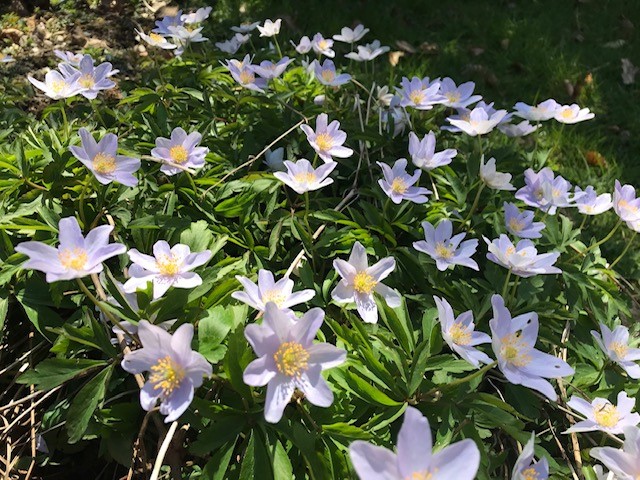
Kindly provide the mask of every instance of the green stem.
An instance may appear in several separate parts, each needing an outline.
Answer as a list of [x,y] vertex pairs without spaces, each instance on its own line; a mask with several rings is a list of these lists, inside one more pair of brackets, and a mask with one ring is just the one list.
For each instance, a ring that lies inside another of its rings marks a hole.
[[635,238],[638,232],[634,231],[633,235],[632,235],[627,244],[622,252],[614,261],[609,267],[611,269],[623,258],[629,249]]
[[619,220],[613,229],[602,239],[589,247],[583,251],[578,253],[570,258],[569,261],[570,262],[582,255],[583,256],[587,254],[587,253],[611,239],[614,234],[623,222],[622,220]]
[[505,280],[502,290],[502,295],[503,299],[505,299],[508,288],[509,282],[512,274],[511,270],[508,270],[508,273]]
[[515,296],[520,279],[520,277],[516,275],[511,291],[510,291],[508,299],[505,299],[505,304],[510,304],[510,303],[515,297]]
[[477,135],[478,142],[479,152],[481,159],[484,155],[483,144],[481,135]]
[[477,191],[474,201],[470,210],[468,214],[465,218],[463,222],[465,224],[470,220],[474,212],[478,205],[481,193],[486,185],[483,183],[481,183]]
[[447,383],[441,386],[435,387],[430,390],[420,397],[429,397],[444,389],[449,389],[452,387],[456,387],[462,384],[467,383],[476,378],[483,375],[488,371],[495,367],[498,363],[496,360],[473,373],[465,377],[457,379],[453,381]]
[[63,121],[63,127],[65,136],[65,140],[68,141],[70,136],[68,121],[66,113],[66,104],[65,100],[61,100],[60,103],[60,108]]
[[283,57],[278,40],[276,35],[273,36],[273,37],[276,49],[280,59],[284,58]]
[[586,221],[588,217],[587,215],[583,215],[583,219],[578,229],[581,231],[584,227],[586,223]]

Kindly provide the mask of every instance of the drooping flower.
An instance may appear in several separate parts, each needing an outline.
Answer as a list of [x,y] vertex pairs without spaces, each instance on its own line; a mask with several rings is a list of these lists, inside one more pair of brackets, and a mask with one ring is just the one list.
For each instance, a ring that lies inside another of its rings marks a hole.
[[232,55],[236,53],[240,49],[241,44],[234,36],[230,39],[223,42],[217,42],[213,45],[217,48],[223,52]]
[[455,319],[453,309],[446,299],[433,296],[434,300],[436,304],[443,338],[450,348],[466,361],[478,369],[480,363],[491,364],[493,360],[486,354],[478,350],[475,346],[487,343],[491,343],[491,337],[485,333],[474,331],[475,327],[473,320],[473,314],[470,310],[461,314]]
[[316,335],[322,324],[324,317],[324,310],[314,307],[297,320],[280,310],[274,302],[268,302],[265,311],[263,324],[249,324],[245,329],[245,336],[259,358],[251,362],[246,368],[243,375],[244,383],[253,386],[267,386],[264,415],[267,422],[276,423],[281,419],[285,408],[296,389],[300,390],[311,404],[321,407],[329,407],[333,401],[333,393],[321,374],[322,371],[342,364],[346,359],[346,352],[328,343],[313,343]]
[[554,99],[548,99],[534,106],[531,106],[521,102],[516,103],[514,107],[515,110],[514,115],[518,116],[526,120],[538,122],[541,121],[545,121],[554,118],[555,115],[560,106]]
[[293,293],[294,282],[287,275],[276,282],[273,273],[267,270],[260,269],[258,273],[258,279],[257,284],[246,277],[237,275],[236,278],[244,287],[244,291],[236,291],[230,296],[260,311],[265,311],[267,303],[272,302],[280,309],[287,311],[292,307],[299,304],[307,302],[315,296],[315,292],[312,288]]
[[442,102],[443,98],[439,93],[440,85],[439,81],[430,82],[428,77],[421,79],[418,77],[414,77],[410,80],[404,76],[401,82],[401,88],[397,90],[400,97],[400,106],[406,107],[410,107],[421,110],[431,110],[433,106]]
[[476,476],[480,462],[480,452],[473,440],[467,439],[451,444],[435,453],[432,452],[432,438],[428,420],[416,408],[408,406],[406,410],[397,441],[397,453],[361,440],[352,442],[349,448],[349,455],[358,476],[361,480],[423,480],[473,480]]
[[563,433],[595,431],[603,431],[612,434],[622,434],[625,427],[638,425],[640,422],[640,414],[636,413],[631,413],[636,403],[635,398],[629,398],[625,392],[621,391],[617,397],[617,405],[613,404],[604,398],[597,397],[593,401],[589,402],[573,395],[567,405],[572,409],[583,415],[586,419],[578,422],[570,428]]
[[497,359],[499,368],[510,383],[527,387],[540,392],[552,401],[556,401],[557,395],[551,383],[544,379],[551,378],[558,378],[573,375],[574,371],[568,364],[557,357],[542,352],[534,348],[538,335],[539,326],[537,313],[533,312],[520,315],[512,319],[509,311],[505,306],[503,298],[499,295],[492,295],[493,317],[489,323],[492,334],[492,346]]
[[270,80],[279,77],[285,71],[287,67],[293,60],[285,56],[280,60],[278,62],[274,63],[268,60],[263,60],[260,64],[253,67],[253,71],[259,75],[266,80]]
[[499,238],[492,241],[485,237],[483,237],[488,246],[487,259],[508,269],[514,274],[519,276],[525,278],[540,274],[553,274],[562,273],[561,270],[553,265],[561,255],[557,252],[552,252],[544,254],[538,254],[534,244],[528,239],[520,240],[515,246],[506,235],[501,234]]
[[470,81],[470,82],[463,83],[458,86],[455,83],[451,78],[446,77],[441,80],[439,93],[444,97],[442,104],[448,107],[455,108],[465,108],[472,104],[477,102],[482,99],[482,95],[472,95],[475,88],[475,83]]
[[300,127],[305,134],[309,143],[318,154],[321,159],[326,163],[333,161],[333,156],[340,158],[348,158],[353,154],[353,150],[343,146],[347,136],[345,132],[339,129],[340,125],[339,121],[335,120],[328,124],[328,115],[324,113],[319,115],[316,120],[316,127],[315,131],[308,125],[304,124]]
[[525,210],[521,212],[515,204],[507,202],[504,202],[505,225],[508,232],[517,237],[528,239],[539,238],[543,235],[539,232],[545,228],[545,224],[542,222],[534,222],[534,212]]
[[163,296],[170,287],[190,289],[202,284],[202,278],[192,270],[206,263],[212,256],[210,249],[195,253],[191,253],[189,246],[182,244],[177,244],[172,247],[164,240],[160,240],[153,245],[153,256],[140,253],[137,249],[129,249],[128,254],[133,263],[129,269],[130,278],[125,283],[123,287],[126,293],[134,292],[140,287],[145,288],[148,282],[153,282],[153,298],[157,299]]
[[411,156],[413,164],[417,167],[425,171],[430,171],[436,168],[450,164],[457,154],[457,150],[453,149],[448,149],[435,153],[436,143],[435,134],[431,131],[421,139],[413,132],[409,132],[409,152]]
[[30,76],[27,77],[30,83],[43,92],[48,97],[55,100],[73,97],[74,96],[79,93],[82,88],[78,85],[77,81],[80,76],[79,72],[72,77],[65,78],[59,71],[51,70],[45,76],[44,82],[39,81]]
[[591,119],[595,117],[594,113],[590,112],[589,108],[580,108],[576,103],[571,105],[559,106],[555,113],[554,118],[559,122],[566,124],[573,124]]
[[593,329],[591,333],[595,339],[598,345],[611,361],[619,365],[628,375],[631,379],[640,379],[640,366],[636,363],[640,358],[640,349],[629,346],[629,332],[628,328],[622,325],[617,326],[612,332],[605,324],[600,323],[601,334]]
[[395,268],[395,259],[391,257],[386,257],[369,267],[366,249],[357,241],[353,247],[348,261],[336,258],[333,262],[333,266],[341,278],[338,284],[331,293],[332,298],[339,303],[346,303],[355,302],[358,312],[363,320],[368,323],[377,323],[378,317],[377,306],[373,297],[374,291],[382,296],[387,304],[393,308],[400,306],[401,298],[398,292],[381,283]]
[[624,185],[623,187],[617,179],[615,182],[615,188],[613,196],[613,206],[614,210],[621,220],[628,222],[635,222],[640,220],[640,198],[636,198],[635,188],[630,185]]
[[337,74],[334,62],[327,58],[322,64],[316,60],[314,64],[314,71],[315,77],[321,84],[336,87],[347,83],[352,79],[351,75],[345,73]]
[[257,27],[260,33],[260,37],[271,37],[279,34],[282,20],[278,19],[274,21],[267,19],[263,26],[257,25]]
[[337,162],[329,162],[322,165],[315,169],[309,161],[305,159],[301,159],[296,162],[284,161],[287,172],[275,172],[274,176],[300,194],[310,191],[317,190],[333,183],[333,179],[329,178],[330,173],[336,168]]
[[570,193],[572,185],[560,175],[556,176],[550,168],[546,167],[536,173],[530,168],[524,172],[525,185],[516,192],[515,197],[529,205],[537,208],[551,215],[555,215],[557,208],[570,207],[574,206],[575,200],[579,197]]
[[425,240],[412,243],[413,247],[417,250],[427,254],[435,261],[438,270],[443,271],[447,269],[450,265],[461,265],[479,271],[478,265],[471,257],[476,251],[478,244],[478,240],[474,239],[462,241],[466,236],[465,231],[452,237],[453,231],[451,220],[444,219],[435,228],[430,222],[423,222],[422,225],[425,236]]
[[166,16],[159,20],[155,21],[156,27],[151,32],[157,33],[164,36],[168,36],[171,34],[170,27],[184,26],[184,22],[182,19],[182,10],[178,10],[174,16]]
[[498,129],[504,134],[508,137],[521,137],[526,136],[532,133],[538,129],[540,125],[532,125],[528,120],[524,120],[516,124],[514,123],[502,123],[498,125]]
[[286,168],[283,161],[284,157],[284,147],[280,147],[272,151],[269,149],[266,150],[264,163],[270,170],[275,171],[284,171]]
[[55,56],[62,60],[62,61],[71,65],[71,66],[78,67],[80,63],[84,56],[82,53],[76,53],[69,51],[54,50]]
[[612,197],[610,193],[606,193],[598,195],[593,186],[589,186],[583,191],[580,187],[576,186],[575,188],[576,196],[576,206],[580,213],[588,215],[597,215],[609,210],[613,207]]
[[87,167],[101,184],[108,184],[114,181],[127,186],[137,186],[138,180],[133,174],[139,169],[141,164],[140,159],[133,158],[117,154],[118,138],[115,134],[108,133],[97,143],[88,130],[82,127],[78,132],[81,139],[81,146],[71,146],[70,149],[74,156]]
[[479,175],[482,181],[489,187],[496,190],[503,190],[508,191],[515,190],[515,188],[511,183],[512,175],[508,173],[504,173],[496,171],[496,159],[492,157],[485,164],[484,159],[484,155],[482,155],[480,163]]
[[123,370],[133,374],[149,372],[147,381],[140,391],[140,402],[143,409],[150,412],[160,400],[160,413],[166,415],[165,424],[177,419],[186,411],[193,399],[195,389],[202,385],[204,377],[212,375],[212,367],[201,354],[191,349],[191,342],[194,330],[192,324],[183,324],[172,335],[160,327],[143,320],[138,325],[138,335],[142,344],[142,348],[126,354],[121,363]]
[[386,163],[376,162],[382,169],[384,178],[379,180],[378,183],[387,196],[396,204],[400,204],[404,199],[419,204],[426,203],[428,199],[427,195],[433,192],[423,187],[415,187],[413,186],[419,179],[422,173],[420,169],[416,169],[412,175],[408,174],[406,169],[407,165],[407,159],[401,158],[394,163],[393,167],[389,167]]
[[198,146],[202,138],[201,134],[197,132],[192,132],[188,134],[181,128],[177,127],[172,131],[170,139],[162,137],[156,138],[156,146],[151,152],[152,156],[163,161],[163,164],[160,170],[167,175],[174,175],[182,172],[184,168],[188,168],[197,169],[203,167],[205,163],[205,157],[210,150],[206,147]]
[[549,475],[549,465],[547,459],[543,458],[536,462],[534,460],[534,450],[535,434],[532,433],[531,438],[525,445],[517,460],[512,472],[511,480],[547,480]]
[[159,34],[152,32],[148,35],[142,31],[136,30],[136,32],[140,37],[143,40],[149,45],[163,49],[169,50],[177,48],[177,45],[168,41],[165,37]]
[[209,6],[210,7],[205,7],[199,8],[194,12],[188,14],[184,14],[180,17],[182,21],[187,24],[193,24],[200,23],[206,20],[209,16],[213,8]]
[[364,35],[370,31],[369,29],[364,27],[362,24],[358,24],[354,29],[347,27],[343,27],[340,34],[333,35],[333,40],[345,43],[352,44],[360,40]]
[[245,88],[263,93],[267,87],[267,80],[261,77],[256,77],[255,66],[251,64],[251,59],[249,55],[246,55],[242,62],[234,59],[228,60],[227,59],[226,66],[232,76],[236,82]]
[[102,263],[108,259],[126,251],[125,245],[118,243],[109,243],[109,236],[114,227],[110,225],[105,225],[94,228],[84,237],[75,217],[66,217],[59,220],[59,246],[55,248],[42,242],[34,241],[29,241],[18,244],[15,250],[28,256],[29,260],[23,264],[23,268],[44,272],[48,283],[79,278],[103,271]]
[[640,478],[640,428],[629,426],[623,429],[625,438],[623,448],[619,449],[611,447],[600,447],[592,448],[589,453],[591,457],[600,461],[615,475],[615,479],[620,480],[635,480]]
[[357,52],[350,52],[345,55],[345,57],[359,62],[366,61],[370,61],[374,59],[380,55],[389,51],[391,47],[385,46],[381,46],[380,40],[374,40],[372,43],[364,45],[357,46]]
[[310,38],[307,36],[303,36],[300,40],[299,44],[296,45],[292,40],[291,43],[294,47],[297,52],[301,54],[305,54],[309,52],[312,48],[312,44]]
[[404,131],[405,127],[410,124],[410,118],[406,109],[399,106],[400,99],[395,95],[388,109],[380,109],[381,122],[386,131],[389,126],[393,125],[393,137],[395,137]]
[[330,39],[325,39],[321,33],[316,33],[311,41],[312,49],[319,55],[324,55],[330,58],[335,58],[335,52],[332,48],[334,43],[334,41]]
[[260,22],[245,22],[247,23],[243,23],[238,26],[233,26],[232,25],[231,30],[237,33],[245,34],[250,32],[257,28],[259,26]]
[[489,106],[479,104],[468,113],[468,120],[462,118],[456,119],[453,117],[446,118],[452,126],[456,127],[461,131],[471,136],[483,135],[492,131],[497,125],[506,120],[507,114],[507,110],[494,110],[491,103]]
[[59,65],[60,70],[65,78],[70,82],[75,81],[80,88],[79,93],[88,99],[95,99],[100,91],[110,89],[115,87],[115,83],[110,78],[113,70],[112,64],[108,62],[104,62],[97,66],[94,66],[94,59],[89,55],[84,55],[77,69],[68,63],[63,63]]

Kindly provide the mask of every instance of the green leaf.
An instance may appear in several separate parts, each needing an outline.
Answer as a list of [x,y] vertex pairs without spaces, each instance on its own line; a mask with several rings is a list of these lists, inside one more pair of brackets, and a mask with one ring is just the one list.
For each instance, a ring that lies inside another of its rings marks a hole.
[[228,347],[222,344],[230,331],[234,326],[235,319],[233,310],[227,307],[218,306],[208,310],[205,317],[198,322],[198,331],[199,351],[206,359],[212,363],[216,363],[223,359]]
[[213,234],[208,227],[208,222],[201,220],[191,224],[191,226],[180,234],[180,243],[188,245],[192,252],[200,252],[207,249],[213,241]]
[[81,439],[97,406],[103,399],[115,364],[112,364],[104,369],[88,382],[84,386],[75,397],[72,402],[67,415],[67,421],[66,426],[69,437],[69,443],[75,443]]
[[258,478],[266,480],[269,480],[274,478],[267,450],[263,440],[258,431],[253,430],[242,459],[239,480],[246,480]]
[[229,442],[222,447],[212,456],[203,469],[201,477],[201,480],[222,480],[229,477],[225,475],[235,446],[235,442]]
[[387,395],[379,390],[357,375],[349,371],[344,371],[344,378],[346,382],[356,395],[365,400],[372,403],[383,406],[395,406],[400,405],[404,402],[399,402],[392,399]]
[[322,425],[322,430],[330,436],[334,438],[345,440],[367,440],[371,438],[370,434],[361,428],[344,422],[338,422],[332,424]]
[[105,361],[98,360],[53,358],[44,360],[33,369],[26,372],[18,378],[17,383],[24,384],[33,384],[41,390],[49,390],[61,384],[94,368],[106,365]]
[[2,337],[2,333],[5,321],[8,311],[9,300],[7,292],[3,288],[0,292],[0,337]]

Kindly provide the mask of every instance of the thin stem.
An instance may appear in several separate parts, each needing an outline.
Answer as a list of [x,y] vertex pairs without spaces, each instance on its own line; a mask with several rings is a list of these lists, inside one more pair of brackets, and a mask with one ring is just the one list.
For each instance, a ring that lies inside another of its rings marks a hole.
[[481,135],[477,135],[478,142],[479,152],[481,159],[484,155],[483,144]]
[[635,238],[638,232],[634,230],[634,233],[629,240],[627,244],[622,252],[613,262],[609,267],[611,269],[623,258],[629,249]]
[[165,456],[178,425],[178,421],[174,421],[171,426],[165,437],[161,446],[158,452],[154,466],[151,476],[151,480],[158,480],[159,475],[162,464]]
[[283,57],[279,43],[275,34],[273,37],[276,49],[280,59],[284,58]]
[[68,141],[70,136],[69,133],[68,122],[66,112],[66,104],[65,100],[61,100],[60,103],[60,108],[63,121],[63,125],[65,136],[66,141]]
[[619,220],[613,229],[602,239],[589,247],[583,251],[578,253],[569,259],[570,262],[581,256],[585,255],[592,250],[608,241],[614,234],[623,222],[622,220]]
[[507,292],[510,279],[512,274],[511,270],[508,270],[508,273],[505,280],[502,291],[502,296],[504,300],[505,297]]
[[588,217],[587,215],[583,215],[583,219],[578,229],[581,231],[584,227],[586,223],[586,221]]
[[510,289],[509,298],[504,300],[506,304],[510,304],[511,300],[515,298],[515,294],[516,294],[520,278],[519,276],[516,276],[511,291]]
[[481,183],[477,191],[474,201],[470,210],[468,214],[465,218],[463,223],[467,223],[471,219],[472,215],[477,207],[479,202],[480,196],[486,184],[482,183]]
[[432,175],[430,171],[427,171],[428,176],[432,187],[435,199],[435,200],[439,200],[439,196],[437,188]]

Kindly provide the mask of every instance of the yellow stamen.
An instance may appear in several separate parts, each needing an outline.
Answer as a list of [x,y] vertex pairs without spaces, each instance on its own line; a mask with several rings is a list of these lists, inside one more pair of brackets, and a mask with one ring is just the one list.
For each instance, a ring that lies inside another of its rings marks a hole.
[[173,162],[177,164],[181,164],[186,162],[188,158],[188,153],[184,146],[180,145],[176,145],[171,147],[169,151],[169,155]]
[[594,412],[594,418],[599,425],[606,428],[611,428],[617,425],[620,419],[620,416],[617,409],[614,405],[607,403]]
[[516,248],[513,246],[509,246],[506,250],[506,255],[511,255],[515,253],[516,252]]
[[313,183],[317,180],[317,176],[312,172],[303,172],[297,174],[293,177],[296,182],[304,184],[309,184]]
[[99,152],[93,159],[92,164],[94,171],[100,174],[109,174],[113,173],[116,169],[116,162],[114,157],[105,153]]
[[524,227],[524,222],[520,221],[516,218],[512,218],[509,222],[510,229],[516,232],[520,232]]
[[300,344],[296,342],[284,342],[273,356],[276,366],[281,373],[288,376],[294,376],[299,377],[308,367],[309,354],[305,348]]
[[58,93],[62,91],[66,86],[67,85],[65,81],[60,80],[56,80],[51,83],[51,89],[54,93]]
[[151,374],[148,380],[152,383],[155,390],[162,390],[162,395],[166,397],[172,393],[175,389],[179,387],[181,382],[185,376],[185,370],[171,358],[172,357],[168,355],[158,360],[156,364],[150,367]]
[[450,103],[455,103],[459,101],[460,101],[461,97],[460,93],[456,92],[449,92],[445,94],[446,97]]
[[152,40],[156,42],[161,43],[165,41],[165,39],[163,36],[156,33],[150,33],[149,36],[151,39]]
[[322,70],[321,75],[323,79],[327,82],[332,82],[335,78],[335,73],[334,71],[329,69],[324,69],[326,70]]
[[615,341],[610,343],[609,348],[610,350],[614,352],[619,359],[621,359],[625,358],[627,354],[629,349],[628,345],[624,344],[620,342]]
[[569,108],[566,108],[562,110],[561,115],[563,118],[568,119],[574,117],[574,115],[573,111]]
[[449,334],[454,342],[458,345],[468,345],[471,341],[471,335],[469,331],[462,324],[458,322],[454,322],[449,329]]
[[425,96],[422,90],[412,90],[408,95],[409,99],[415,104],[417,105],[422,103],[424,99]]
[[355,291],[359,293],[370,294],[378,283],[371,275],[364,271],[361,271],[356,274],[353,280],[353,287]]
[[88,74],[85,74],[78,79],[78,83],[83,87],[86,88],[92,88],[95,84],[95,80],[93,76]]
[[444,243],[441,242],[436,244],[435,249],[436,255],[442,258],[448,259],[452,257],[453,256],[453,252],[451,248],[446,246]]
[[629,204],[629,202],[624,199],[620,199],[618,202],[618,208],[621,209],[628,210],[633,212],[637,212],[639,207]]
[[262,299],[263,303],[272,302],[276,304],[280,309],[287,297],[281,290],[277,289],[273,289],[266,292],[262,295]]
[[167,255],[161,255],[159,259],[156,262],[156,264],[160,274],[166,276],[173,276],[179,273],[181,265],[180,260],[171,254]]
[[253,83],[255,80],[255,75],[250,71],[246,69],[244,69],[240,72],[239,76],[241,84],[245,85]]
[[526,366],[532,359],[528,352],[531,347],[522,340],[519,335],[514,333],[506,336],[501,339],[501,344],[500,353],[504,360],[518,367]]
[[527,469],[520,472],[522,480],[539,480],[540,478],[539,473],[533,468],[527,468]]
[[318,47],[320,50],[324,50],[328,48],[330,48],[326,39],[324,39],[318,42]]
[[391,188],[392,192],[396,193],[401,195],[405,193],[408,189],[409,188],[406,183],[402,178],[396,177],[394,179],[391,184]]
[[328,151],[333,145],[333,139],[330,134],[324,132],[316,135],[315,142],[319,150],[324,151]]
[[64,249],[58,253],[58,257],[61,264],[66,268],[74,270],[83,270],[85,267],[88,260],[88,256],[86,250],[81,248],[75,248],[73,249]]
[[404,480],[431,480],[433,477],[433,473],[429,471],[425,470],[426,471],[421,471],[413,472],[410,476],[406,476]]

